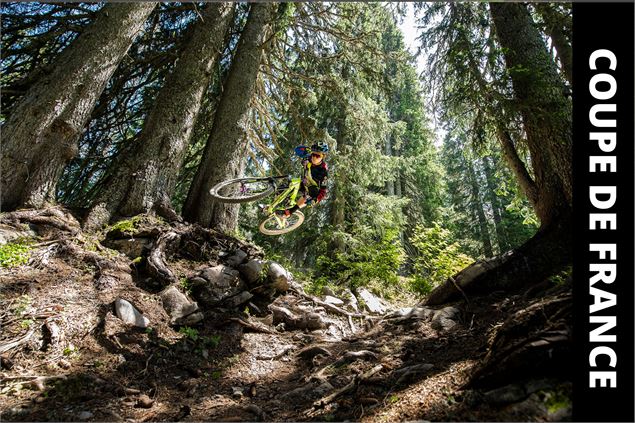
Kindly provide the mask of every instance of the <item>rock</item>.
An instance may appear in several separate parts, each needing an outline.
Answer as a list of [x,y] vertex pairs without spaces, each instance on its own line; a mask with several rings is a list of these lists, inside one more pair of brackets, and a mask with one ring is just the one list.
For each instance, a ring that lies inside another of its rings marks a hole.
[[269,266],[267,274],[268,279],[271,285],[276,291],[281,292],[286,292],[289,288],[289,283],[291,279],[290,273],[279,264],[275,262],[269,262]]
[[252,298],[253,296],[250,292],[246,291],[244,291],[239,294],[235,296],[229,298],[223,302],[223,306],[230,307],[236,307],[246,302]]
[[68,369],[71,367],[71,363],[64,359],[62,359],[57,362],[58,366],[64,369]]
[[248,285],[252,286],[253,285],[260,281],[262,275],[263,263],[260,259],[252,259],[245,263],[238,266],[238,270]]
[[244,396],[242,387],[231,387],[232,389],[232,396],[239,398]]
[[344,301],[341,300],[341,299],[334,297],[330,295],[326,295],[323,301],[328,304],[334,305],[339,307],[340,306],[344,305]]
[[189,326],[194,325],[198,323],[204,319],[204,314],[201,312],[196,312],[191,314],[180,319],[177,324],[181,325],[185,325]]
[[345,307],[357,313],[359,310],[357,297],[348,289],[343,292],[343,297],[346,301],[346,303]]
[[394,318],[399,320],[412,319],[428,319],[432,317],[435,311],[426,307],[406,307],[395,311],[386,316],[388,318]]
[[281,395],[280,398],[286,398],[290,400],[299,399],[304,400],[308,398],[315,399],[319,397],[323,396],[334,389],[334,388],[329,382],[325,381],[321,383],[313,382],[300,387]]
[[94,415],[92,412],[88,411],[82,411],[77,416],[79,420],[87,420],[93,417]]
[[527,397],[527,394],[524,388],[518,385],[513,384],[494,389],[484,393],[483,400],[491,404],[506,404],[520,401]]
[[148,395],[144,394],[140,395],[136,403],[137,408],[138,407],[145,408],[150,408],[154,405],[154,400],[149,397]]
[[190,279],[191,288],[192,294],[196,300],[206,307],[215,307],[228,298],[237,295],[246,289],[245,283],[239,277],[239,272],[229,267],[222,265],[208,268],[201,271],[200,275]]
[[335,294],[333,290],[329,287],[327,286],[323,286],[322,291],[322,295],[327,296],[335,296]]
[[121,252],[131,259],[144,256],[150,251],[152,240],[148,238],[142,237],[141,238],[121,239],[108,239],[104,241],[104,245],[110,248],[117,250]]
[[11,242],[14,240],[21,238],[27,238],[36,237],[37,235],[33,230],[29,228],[21,229],[16,228],[8,225],[0,224],[0,246]]
[[386,309],[379,298],[374,295],[367,290],[362,288],[358,290],[358,293],[364,302],[366,307],[370,313],[379,314],[384,314],[386,311]]
[[460,310],[455,307],[450,306],[439,310],[436,310],[433,315],[431,324],[432,328],[438,331],[447,331],[451,329],[458,324],[457,320],[460,316]]
[[232,267],[236,267],[242,263],[244,262],[248,255],[247,253],[239,249],[234,252],[234,255],[230,256],[227,260],[227,264]]
[[116,315],[127,324],[131,324],[137,327],[145,328],[148,327],[150,322],[149,319],[144,316],[129,302],[120,298],[115,301],[115,307]]
[[184,318],[197,311],[199,308],[197,303],[191,300],[175,286],[171,285],[163,291],[160,295],[163,302],[163,306],[170,316],[170,324],[181,324]]

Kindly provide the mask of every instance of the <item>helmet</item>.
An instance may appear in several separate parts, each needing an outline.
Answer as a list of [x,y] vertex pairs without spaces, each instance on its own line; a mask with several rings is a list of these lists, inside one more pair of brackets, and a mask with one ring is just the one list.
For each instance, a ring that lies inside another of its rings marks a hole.
[[324,142],[317,142],[311,146],[311,151],[314,152],[320,152],[324,154],[328,153],[329,149],[328,144]]

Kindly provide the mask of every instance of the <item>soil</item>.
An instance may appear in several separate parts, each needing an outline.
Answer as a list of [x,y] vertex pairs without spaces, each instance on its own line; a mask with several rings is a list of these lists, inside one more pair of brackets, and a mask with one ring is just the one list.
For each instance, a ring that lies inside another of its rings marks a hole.
[[[382,316],[352,319],[354,332],[346,316],[331,313],[292,291],[274,297],[254,297],[252,305],[233,309],[207,309],[202,323],[191,327],[172,327],[157,291],[128,256],[98,248],[99,253],[128,266],[131,277],[121,277],[110,288],[96,284],[97,266],[61,251],[35,263],[0,270],[0,350],[14,341],[24,341],[2,353],[0,417],[3,421],[340,421],[385,422],[422,420],[431,421],[537,421],[570,420],[570,402],[559,400],[570,397],[570,385],[565,378],[554,378],[547,374],[534,379],[543,389],[527,390],[512,401],[492,400],[492,386],[475,388],[469,383],[492,355],[490,345],[507,318],[536,300],[522,293],[497,293],[454,304],[461,312],[457,324],[449,329],[434,328],[430,320],[413,318],[401,320]],[[331,324],[323,330],[295,330],[272,324],[269,303],[292,300],[321,314]],[[128,300],[151,321],[147,329],[126,325],[114,314],[113,302],[119,298]],[[177,274],[193,274],[205,262],[173,257],[167,261]],[[37,238],[32,257],[55,244],[56,240],[68,236],[68,231],[60,230]],[[269,333],[240,324],[237,320],[260,323]],[[82,248],[89,246],[80,231],[74,234],[76,244]],[[501,385],[509,390],[526,383],[525,378]]]

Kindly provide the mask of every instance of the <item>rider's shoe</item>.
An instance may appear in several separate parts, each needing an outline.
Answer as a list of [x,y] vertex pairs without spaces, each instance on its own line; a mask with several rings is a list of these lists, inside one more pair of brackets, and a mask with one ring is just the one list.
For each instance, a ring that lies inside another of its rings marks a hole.
[[285,218],[289,217],[291,214],[290,210],[289,209],[285,209],[283,210],[276,210],[275,212],[277,216]]

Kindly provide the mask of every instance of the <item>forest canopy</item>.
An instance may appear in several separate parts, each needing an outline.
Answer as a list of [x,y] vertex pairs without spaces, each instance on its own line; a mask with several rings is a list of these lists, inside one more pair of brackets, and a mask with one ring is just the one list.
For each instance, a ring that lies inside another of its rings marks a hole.
[[[370,286],[390,296],[402,291],[427,294],[469,265],[522,249],[540,279],[570,265],[570,248],[566,241],[571,209],[571,9],[569,4],[473,3],[152,3],[2,3],[2,172],[1,211],[60,204],[78,212],[86,228],[97,229],[148,211],[168,219],[181,219],[252,241],[310,278],[316,290],[327,284],[349,287]],[[295,146],[328,143],[328,196],[308,211],[300,230],[272,238],[257,232],[260,209],[256,204],[222,204],[207,194],[216,183],[240,176],[300,175],[301,163],[293,154]],[[400,24],[412,6],[417,28],[417,56],[408,50]],[[505,263],[510,280],[527,284],[527,277],[515,278],[514,254]],[[424,58],[424,70],[417,69],[417,59]]]

